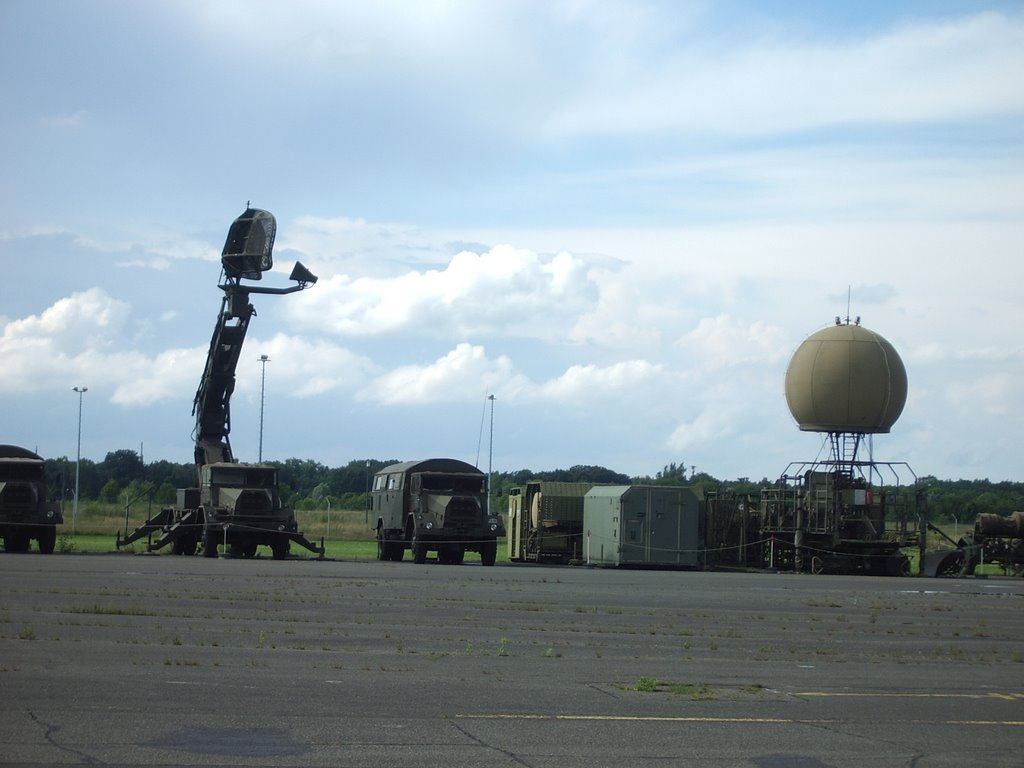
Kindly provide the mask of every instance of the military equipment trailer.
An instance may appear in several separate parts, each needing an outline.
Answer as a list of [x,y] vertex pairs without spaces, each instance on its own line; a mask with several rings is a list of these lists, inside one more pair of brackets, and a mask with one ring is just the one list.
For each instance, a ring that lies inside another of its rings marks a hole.
[[199,488],[178,489],[176,505],[164,508],[123,539],[118,534],[117,547],[123,547],[145,537],[148,551],[158,550],[169,544],[173,554],[193,555],[201,548],[205,557],[216,557],[220,546],[223,552],[239,557],[254,557],[260,544],[268,546],[274,559],[283,559],[288,555],[291,543],[296,543],[321,556],[324,550],[299,532],[293,510],[281,503],[278,491],[278,470],[273,465],[220,462],[203,466],[201,471],[202,483]]
[[293,542],[323,557],[323,542],[318,546],[298,532],[293,510],[280,502],[277,469],[271,465],[238,463],[230,447],[230,401],[235,385],[235,373],[250,320],[257,313],[249,300],[250,294],[287,294],[303,290],[318,279],[300,263],[296,263],[289,278],[297,284],[284,288],[255,287],[242,283],[242,279],[257,280],[273,266],[272,253],[277,223],[270,212],[249,207],[231,224],[222,254],[222,305],[210,344],[204,372],[194,399],[192,415],[196,417],[194,454],[199,487],[178,490],[176,506],[165,508],[123,538],[118,534],[116,544],[118,549],[145,537],[150,552],[170,544],[174,554],[194,554],[201,544],[205,557],[217,557],[219,545],[236,556],[253,557],[259,545],[269,545],[275,560],[286,557]]
[[485,474],[471,464],[455,459],[436,458],[389,465],[375,475],[371,495],[372,507],[376,517],[375,529],[378,546],[378,560],[402,561],[406,550],[411,550],[414,563],[425,563],[429,551],[436,551],[438,562],[445,564],[461,564],[467,551],[479,552],[482,565],[492,566],[496,560],[497,539],[506,535],[501,516],[489,513],[487,501],[487,479]]
[[6,552],[28,552],[33,538],[38,542],[39,551],[43,554],[49,554],[54,551],[56,540],[56,526],[64,522],[59,503],[48,501],[44,459],[32,451],[14,445],[0,445],[0,531]]

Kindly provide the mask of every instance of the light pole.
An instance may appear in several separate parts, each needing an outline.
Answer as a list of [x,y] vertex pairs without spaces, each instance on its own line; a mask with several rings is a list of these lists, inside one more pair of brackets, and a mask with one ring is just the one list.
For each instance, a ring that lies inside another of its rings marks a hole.
[[87,387],[74,386],[73,391],[79,394],[78,425],[76,465],[75,486],[72,521],[72,536],[75,536],[77,515],[79,504],[79,473],[81,450],[82,412],[83,399],[84,393],[88,391]]
[[262,365],[261,384],[260,426],[259,427],[259,456],[258,461],[262,463],[263,434],[264,414],[265,388],[265,376],[266,364],[270,359],[266,354],[260,356],[259,361]]
[[487,508],[487,513],[490,517],[491,492],[492,474],[493,440],[493,423],[495,395],[491,394],[487,397],[490,401],[490,423],[489,446],[488,469]]

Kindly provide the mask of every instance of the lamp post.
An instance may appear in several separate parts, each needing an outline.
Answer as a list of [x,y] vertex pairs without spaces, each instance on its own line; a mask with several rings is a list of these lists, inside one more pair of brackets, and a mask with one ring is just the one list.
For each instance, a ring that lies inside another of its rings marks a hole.
[[81,450],[82,412],[83,399],[84,393],[88,391],[87,387],[74,386],[73,391],[79,394],[78,425],[76,463],[75,486],[72,521],[72,536],[75,536],[77,515],[79,504],[79,474]]
[[489,446],[488,466],[487,511],[488,516],[490,516],[491,495],[492,471],[493,443],[493,423],[495,395],[491,393],[488,397],[490,404],[490,423]]
[[263,434],[264,414],[265,388],[265,376],[266,364],[270,359],[266,354],[260,356],[259,361],[262,365],[261,384],[260,424],[259,429],[259,456],[258,461],[262,463]]

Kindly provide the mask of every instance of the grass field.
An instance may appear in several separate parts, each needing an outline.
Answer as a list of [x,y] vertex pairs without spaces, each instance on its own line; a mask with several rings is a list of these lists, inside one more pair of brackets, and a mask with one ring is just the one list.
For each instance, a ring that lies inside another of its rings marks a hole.
[[[58,528],[57,552],[81,552],[96,553],[119,552],[137,554],[146,552],[145,539],[118,550],[115,543],[118,533],[123,536],[145,522],[146,512],[130,510],[126,521],[125,513],[114,506],[97,503],[86,503],[80,509],[77,517],[73,523],[69,509],[65,513],[65,524]],[[340,510],[296,511],[299,530],[309,539],[318,544],[324,539],[325,557],[350,560],[376,560],[377,544],[364,511]],[[315,554],[297,545],[292,545],[291,556],[303,558],[317,558]],[[503,538],[499,542],[497,562],[507,561],[505,542]],[[269,549],[261,547],[258,556],[270,557]],[[475,562],[476,555],[469,552],[466,562]],[[170,547],[165,547],[156,554],[170,554]]]

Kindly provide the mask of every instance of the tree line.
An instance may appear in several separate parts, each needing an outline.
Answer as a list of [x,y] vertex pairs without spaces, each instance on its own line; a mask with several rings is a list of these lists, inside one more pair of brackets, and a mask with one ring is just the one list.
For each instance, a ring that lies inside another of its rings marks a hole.
[[[155,505],[175,504],[178,488],[194,487],[198,481],[195,464],[160,461],[144,463],[138,452],[127,448],[107,453],[102,463],[82,458],[78,465],[79,501],[97,501],[116,504],[148,501]],[[367,507],[368,493],[375,473],[399,460],[356,459],[341,467],[329,467],[313,460],[292,458],[282,462],[265,462],[278,468],[281,495],[284,502],[297,509],[363,509]],[[630,476],[601,466],[577,465],[564,469],[537,471],[526,469],[491,473],[491,494],[503,498],[510,489],[532,480],[613,484],[684,485],[694,487],[700,496],[705,490],[725,488],[741,493],[757,494],[761,488],[774,486],[775,480],[720,479],[684,463],[671,462],[651,476]],[[1006,514],[1024,509],[1024,483],[982,480],[940,480],[931,475],[918,479],[928,490],[928,511],[930,519],[971,524],[978,513]],[[51,498],[72,501],[74,494],[76,465],[74,460],[62,457],[45,461]]]

